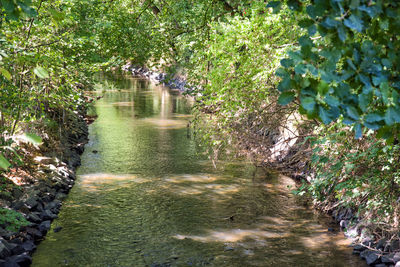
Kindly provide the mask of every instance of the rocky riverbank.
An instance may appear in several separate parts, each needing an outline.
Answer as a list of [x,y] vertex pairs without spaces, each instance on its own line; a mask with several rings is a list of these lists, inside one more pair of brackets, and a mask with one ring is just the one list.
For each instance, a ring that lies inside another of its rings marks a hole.
[[123,71],[130,72],[133,76],[137,76],[144,77],[155,83],[164,85],[174,90],[178,90],[181,92],[186,92],[191,90],[187,83],[185,79],[180,77],[175,77],[175,75],[169,75],[166,73],[159,72],[151,70],[145,67],[138,66],[130,64],[125,64],[122,68]]
[[[60,135],[57,141],[60,147],[54,148],[50,147],[44,148],[39,151],[40,156],[36,156],[34,160],[38,168],[30,175],[33,176],[29,183],[14,188],[6,199],[1,199],[1,203],[3,208],[19,212],[28,221],[28,225],[22,227],[16,232],[7,230],[7,224],[0,225],[0,266],[29,266],[32,261],[31,255],[39,242],[45,238],[46,233],[50,230],[52,221],[56,218],[62,206],[62,201],[67,195],[74,184],[75,178],[75,170],[80,164],[80,155],[83,153],[85,144],[88,140],[88,128],[84,118],[85,110],[81,109],[80,111],[75,113],[71,112],[66,115],[60,129]],[[52,231],[60,231],[61,229],[56,228]]]
[[[357,217],[351,209],[347,208],[341,208],[337,209],[333,209],[331,213],[333,218],[341,227],[347,237],[353,240],[353,254],[359,255],[370,266],[380,267],[391,266],[400,267],[400,241],[398,235],[385,236],[386,233],[380,231],[380,235],[378,237],[378,231],[377,226],[372,224],[367,224],[361,219]],[[374,227],[377,231],[373,231]]]

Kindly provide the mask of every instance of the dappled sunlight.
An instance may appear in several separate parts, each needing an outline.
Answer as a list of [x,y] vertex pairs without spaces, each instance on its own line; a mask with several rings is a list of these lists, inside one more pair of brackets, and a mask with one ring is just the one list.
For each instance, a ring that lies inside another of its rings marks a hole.
[[134,102],[115,102],[111,104],[114,106],[120,106],[125,107],[123,106],[128,107],[134,106]]
[[145,118],[140,121],[142,121],[149,124],[157,127],[161,129],[175,129],[186,128],[187,126],[187,121],[185,120],[175,120],[171,119],[155,118]]
[[193,115],[189,114],[173,114],[173,116],[171,117],[178,118],[184,118],[186,119],[193,118]]
[[132,91],[128,89],[117,89],[119,90],[112,89],[108,89],[107,88],[106,93],[131,93]]
[[162,188],[169,191],[179,195],[192,195],[207,194],[209,198],[214,196],[212,194],[219,197],[212,199],[217,200],[221,200],[225,199],[220,196],[231,195],[240,191],[240,185],[236,184],[224,184],[208,183],[219,180],[221,178],[215,177],[209,177],[184,175],[180,177],[171,177],[164,179],[164,181],[170,183],[162,185]]
[[181,235],[179,234],[174,236],[174,238],[179,239],[186,239],[186,238],[201,242],[235,242],[242,241],[248,239],[259,240],[273,238],[283,238],[289,235],[286,233],[279,233],[257,229],[233,229],[231,230],[211,231],[206,235],[201,236],[199,235]]
[[305,237],[300,237],[299,240],[305,248],[316,250],[320,250],[329,247],[335,246],[336,249],[340,249],[344,250],[348,249],[348,246],[352,243],[350,239],[346,239],[341,235],[343,234],[331,234],[326,231],[327,230],[320,229],[320,231],[315,231],[315,232],[310,229],[312,232],[311,236]]
[[174,183],[184,183],[188,182],[199,183],[204,183],[213,182],[222,178],[220,177],[219,177],[203,174],[184,174],[182,175],[178,175],[165,177],[164,180],[164,181]]
[[95,191],[99,190],[102,186],[116,184],[120,187],[122,186],[122,183],[144,183],[149,181],[148,179],[137,177],[136,175],[126,174],[119,174],[121,175],[102,173],[94,173],[90,174],[80,175],[79,176],[78,184],[79,182],[80,187],[88,191]]
[[86,207],[99,209],[104,208],[102,207],[104,206],[100,205],[85,203],[69,203],[69,205],[68,206],[72,208],[79,208]]

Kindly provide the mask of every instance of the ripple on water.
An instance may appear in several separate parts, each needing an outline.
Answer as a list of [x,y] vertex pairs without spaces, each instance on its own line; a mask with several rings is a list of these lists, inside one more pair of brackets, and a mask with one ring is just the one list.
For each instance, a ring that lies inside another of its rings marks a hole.
[[215,170],[209,160],[198,154],[193,140],[187,137],[187,125],[190,107],[184,98],[170,94],[164,88],[151,86],[144,80],[112,77],[113,90],[104,92],[104,98],[96,103],[98,118],[90,127],[90,140],[82,157],[82,165],[79,169],[76,184],[63,205],[59,218],[54,221],[52,227],[62,226],[62,231],[56,233],[50,231],[45,241],[40,244],[33,258],[33,266],[238,266],[364,266],[363,262],[353,255],[341,233],[327,233],[326,217],[314,213],[301,205],[297,198],[290,194],[288,186],[294,186],[294,182],[286,177],[264,172],[243,161],[219,161]]

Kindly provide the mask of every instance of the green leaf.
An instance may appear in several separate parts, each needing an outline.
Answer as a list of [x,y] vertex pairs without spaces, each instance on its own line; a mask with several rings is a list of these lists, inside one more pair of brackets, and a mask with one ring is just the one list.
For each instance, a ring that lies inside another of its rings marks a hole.
[[0,155],[0,168],[5,169],[3,170],[7,170],[11,165],[11,164],[1,153]]
[[349,28],[357,31],[360,32],[363,30],[363,22],[360,18],[353,14],[349,17],[350,18],[344,20],[344,25]]
[[357,123],[354,128],[355,134],[355,138],[358,139],[362,138],[362,128],[360,123]]
[[314,21],[310,19],[303,19],[299,21],[298,25],[302,28],[307,28],[313,25],[314,25]]
[[377,138],[389,139],[390,138],[393,136],[393,127],[387,126],[380,128],[377,133]]
[[35,67],[37,68],[34,68],[33,72],[40,78],[42,79],[49,78],[49,74],[48,74],[47,70],[43,69],[45,68],[39,67]]
[[399,123],[400,121],[400,110],[393,107],[390,107],[386,110],[384,119],[386,124],[389,125],[389,126],[394,124],[395,123]]
[[281,92],[283,92],[291,89],[291,81],[290,77],[287,77],[283,79],[279,84],[277,89]]
[[305,98],[301,98],[301,105],[305,110],[309,111],[313,111],[315,107],[316,103],[314,98],[310,97],[303,97]]
[[11,81],[12,77],[10,73],[4,68],[0,68],[0,72],[7,80]]
[[296,11],[300,9],[301,6],[300,5],[298,1],[296,0],[288,0],[287,3],[287,4],[291,10],[296,10]]
[[338,107],[340,104],[339,100],[335,96],[327,95],[324,99],[324,100],[329,106],[334,107]]
[[285,70],[287,69],[282,68],[278,68],[275,73],[276,75],[282,78],[286,78],[289,77],[289,73]]
[[360,117],[359,113],[355,107],[351,106],[347,107],[347,113],[349,117],[355,120],[358,120]]
[[292,66],[293,66],[294,63],[292,59],[286,58],[285,58],[280,61],[280,62],[283,67],[288,68]]
[[289,91],[281,93],[278,99],[278,103],[283,106],[288,104],[293,101],[295,97],[295,93],[291,91]]
[[307,46],[305,47],[309,46],[309,47],[313,46],[313,43],[311,39],[307,36],[302,36],[299,38],[299,42],[300,46]]
[[306,73],[307,71],[307,66],[303,64],[297,64],[294,69],[296,74],[300,74],[301,75]]
[[37,11],[33,8],[25,3],[21,2],[19,2],[19,6],[20,6],[24,13],[30,17],[35,17],[37,15]]
[[330,116],[329,110],[328,112],[323,106],[319,106],[319,116],[323,123],[325,124],[329,124],[332,120]]
[[281,9],[281,5],[282,5],[281,1],[272,1],[268,3],[266,7],[268,8],[272,8],[273,10],[273,12],[274,14],[279,13],[280,9]]
[[327,94],[329,90],[329,84],[324,82],[325,81],[321,81],[318,85],[317,89],[321,96],[322,94],[323,96]]
[[345,29],[341,24],[337,29],[339,39],[343,42],[345,42],[347,38],[347,34]]
[[367,109],[370,103],[371,99],[370,95],[366,94],[359,94],[358,98],[359,104],[359,106],[364,113]]
[[383,116],[378,113],[369,113],[371,114],[367,114],[364,119],[366,120],[364,121],[370,122],[370,123],[382,121],[384,119]]
[[25,133],[26,140],[31,143],[37,145],[41,144],[43,141],[41,137],[35,134],[29,133]]
[[3,8],[4,8],[6,12],[10,14],[11,13],[18,7],[15,5],[14,1],[6,0],[1,0],[1,4]]

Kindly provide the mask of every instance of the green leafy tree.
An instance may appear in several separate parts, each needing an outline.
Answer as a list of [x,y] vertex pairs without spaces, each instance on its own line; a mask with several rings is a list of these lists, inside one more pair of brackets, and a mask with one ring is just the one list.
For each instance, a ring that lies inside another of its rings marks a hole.
[[[400,3],[395,1],[345,0],[334,1],[322,0],[309,1],[287,1],[288,7],[298,13],[306,14],[307,18],[299,21],[299,25],[306,30],[304,35],[298,39],[299,48],[289,51],[287,57],[281,61],[281,67],[276,74],[282,78],[278,88],[281,92],[280,101],[283,105],[294,101],[300,104],[300,112],[321,121],[325,124],[341,119],[344,124],[353,126],[357,139],[362,136],[362,126],[378,131],[378,136],[393,140],[399,133],[400,117],[400,99],[399,56],[400,42],[398,35],[400,28]],[[278,12],[282,2],[274,1],[267,5]]]

